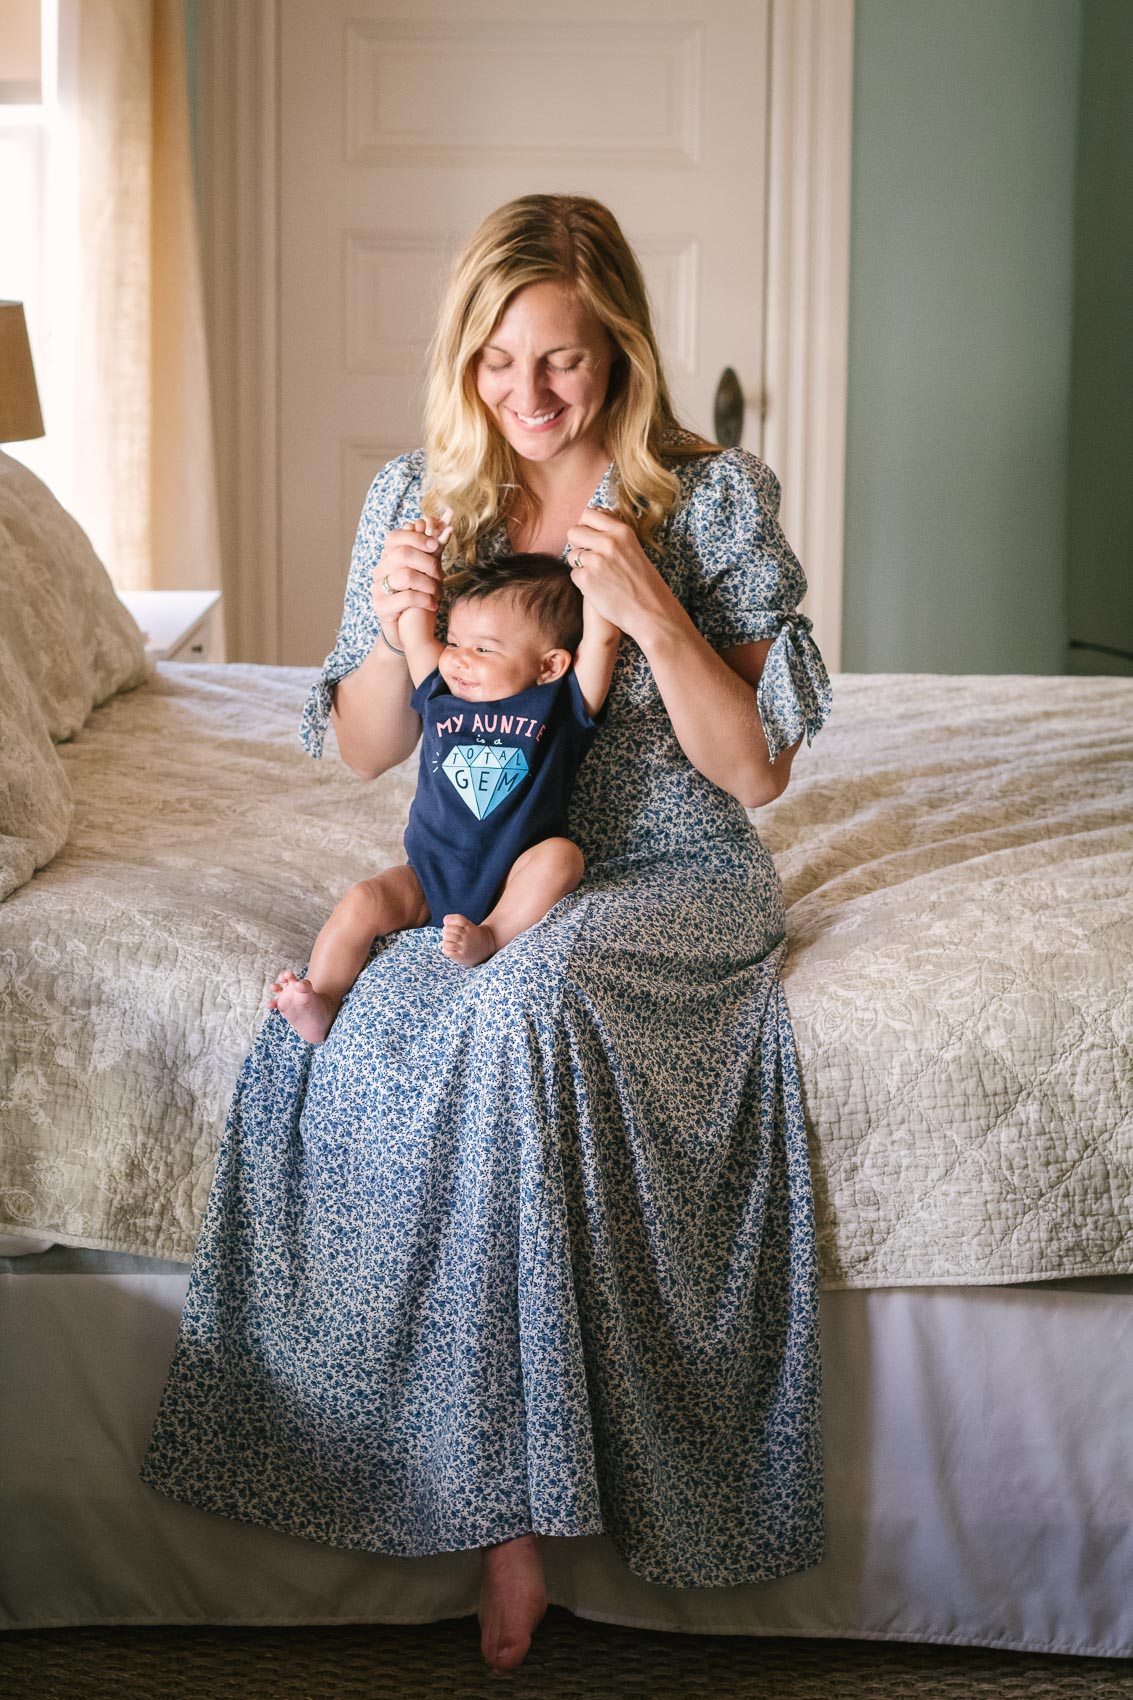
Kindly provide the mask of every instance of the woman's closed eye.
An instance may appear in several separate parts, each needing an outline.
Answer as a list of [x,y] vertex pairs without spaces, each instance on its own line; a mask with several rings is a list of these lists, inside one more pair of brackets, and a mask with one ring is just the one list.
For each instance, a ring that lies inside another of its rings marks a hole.
[[[568,364],[562,365],[557,365],[549,361],[546,364],[549,371],[559,375],[570,373],[577,369],[582,363],[582,357]],[[485,359],[481,362],[484,370],[494,373],[499,373],[507,369],[511,365],[510,361],[494,363]]]

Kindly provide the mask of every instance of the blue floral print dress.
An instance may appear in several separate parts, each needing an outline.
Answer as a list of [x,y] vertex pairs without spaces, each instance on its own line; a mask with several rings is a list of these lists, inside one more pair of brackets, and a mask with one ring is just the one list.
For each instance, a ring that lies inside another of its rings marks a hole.
[[[570,823],[588,863],[582,885],[494,958],[471,970],[447,961],[433,926],[379,940],[323,1046],[309,1046],[276,1011],[266,1017],[238,1080],[142,1480],[172,1498],[317,1542],[397,1556],[481,1547],[523,1534],[608,1535],[630,1571],[667,1587],[733,1585],[775,1578],[817,1563],[823,1544],[816,1256],[806,1139],[794,1042],[780,977],[785,922],[779,878],[742,805],[695,770],[680,748],[644,656],[623,637],[603,728],[580,769]],[[676,464],[682,493],[652,552],[659,570],[715,649],[773,638],[757,699],[771,753],[818,730],[830,709],[829,681],[799,605],[806,580],[778,525],[778,482],[761,460],[735,449]],[[300,737],[318,755],[334,682],[361,663],[378,636],[369,590],[387,531],[419,517],[424,464],[420,451],[392,461],[376,478],[360,520],[339,639],[307,704]],[[614,507],[608,472],[590,504]],[[502,530],[484,552],[509,548]]]

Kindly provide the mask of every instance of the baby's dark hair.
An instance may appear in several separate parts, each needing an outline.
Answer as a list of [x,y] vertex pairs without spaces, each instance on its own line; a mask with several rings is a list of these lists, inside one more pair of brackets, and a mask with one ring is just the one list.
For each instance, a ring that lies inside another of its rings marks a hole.
[[532,552],[503,556],[460,569],[445,580],[446,603],[449,611],[458,600],[482,600],[495,595],[509,595],[527,612],[535,617],[552,646],[569,650],[573,656],[581,641],[583,629],[583,598],[570,576],[570,568],[562,558],[546,553]]

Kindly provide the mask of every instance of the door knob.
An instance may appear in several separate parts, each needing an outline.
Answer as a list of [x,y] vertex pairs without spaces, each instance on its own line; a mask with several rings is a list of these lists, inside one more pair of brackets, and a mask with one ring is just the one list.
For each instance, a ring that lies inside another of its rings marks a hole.
[[714,404],[714,429],[716,441],[725,448],[739,446],[742,438],[745,407],[745,398],[739,379],[733,368],[727,366],[722,373],[717,386]]

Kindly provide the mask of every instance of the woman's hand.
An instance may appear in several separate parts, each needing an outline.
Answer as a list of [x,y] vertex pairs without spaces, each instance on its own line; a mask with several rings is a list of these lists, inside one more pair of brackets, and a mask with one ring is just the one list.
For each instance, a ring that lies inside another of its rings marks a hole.
[[795,745],[772,765],[758,710],[757,687],[769,643],[731,648],[728,661],[712,649],[644,552],[630,526],[606,510],[591,507],[568,533],[572,578],[597,613],[634,639],[644,654],[681,747],[696,770],[751,808],[780,796],[787,783]]
[[655,625],[672,619],[680,605],[644,551],[631,527],[616,515],[602,508],[587,508],[578,523],[567,531],[572,580],[600,616],[645,647],[644,634]]
[[371,595],[373,608],[383,632],[393,645],[398,645],[398,618],[409,607],[419,607],[435,614],[442,580],[441,551],[451,532],[451,510],[446,510],[442,524],[432,520],[421,519],[404,528],[389,532],[380,559],[374,568]]

